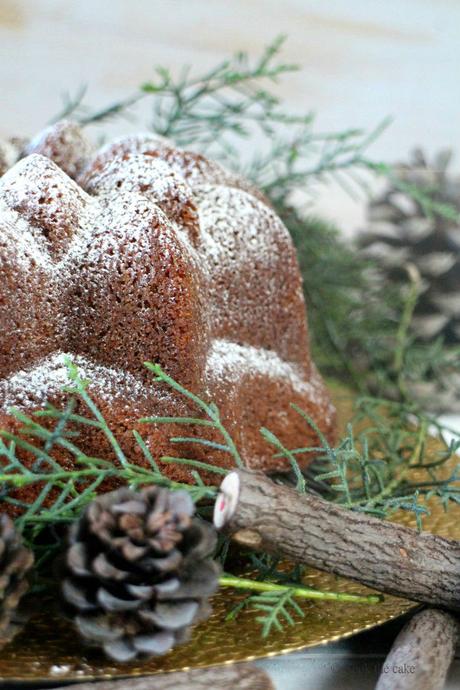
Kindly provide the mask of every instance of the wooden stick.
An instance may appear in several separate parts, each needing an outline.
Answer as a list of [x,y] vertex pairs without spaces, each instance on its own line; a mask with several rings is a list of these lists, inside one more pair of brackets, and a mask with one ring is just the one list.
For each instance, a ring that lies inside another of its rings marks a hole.
[[264,671],[251,664],[235,664],[201,669],[192,669],[187,671],[167,673],[138,678],[129,677],[125,679],[84,683],[57,688],[57,690],[189,690],[233,690],[274,690],[272,683]]
[[404,627],[397,637],[384,663],[380,677],[376,686],[376,690],[441,690],[444,686],[449,667],[454,657],[460,629],[458,620],[449,613],[436,609],[428,608],[415,615]]
[[214,508],[214,523],[216,528],[225,530],[238,542],[252,548],[285,556],[297,562],[353,579],[377,590],[415,600],[460,611],[460,543],[424,532],[420,533],[412,529],[344,508],[311,494],[300,494],[294,489],[278,485],[262,474],[244,470],[229,473],[224,480]]

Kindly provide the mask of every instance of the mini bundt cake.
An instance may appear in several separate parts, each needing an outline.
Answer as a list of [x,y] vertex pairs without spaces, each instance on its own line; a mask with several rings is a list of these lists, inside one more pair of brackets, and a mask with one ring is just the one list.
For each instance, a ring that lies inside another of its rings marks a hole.
[[[138,429],[155,457],[180,454],[230,466],[233,458],[197,445],[179,446],[168,441],[185,430],[137,423],[142,416],[197,415],[183,396],[154,380],[143,364],[146,360],[159,363],[165,371],[190,390],[218,405],[224,422],[248,466],[269,471],[289,469],[287,460],[276,456],[258,432],[265,425],[290,448],[315,444],[314,433],[290,407],[293,402],[311,416],[328,439],[334,435],[335,414],[327,392],[309,355],[305,309],[296,254],[288,232],[259,191],[201,155],[176,148],[171,142],[151,134],[124,138],[94,152],[77,125],[61,121],[27,144],[20,159],[0,177],[0,258],[2,269],[0,288],[0,428],[17,429],[9,410],[12,406],[29,413],[45,404],[64,405],[67,376],[65,357],[70,355],[90,383],[88,389],[126,453],[141,463],[143,459],[131,430]],[[107,457],[111,452],[100,432],[90,430],[78,440],[89,455]],[[167,464],[164,471],[174,479],[187,481],[189,470],[182,465]],[[72,459],[55,450],[54,455],[68,466]]]

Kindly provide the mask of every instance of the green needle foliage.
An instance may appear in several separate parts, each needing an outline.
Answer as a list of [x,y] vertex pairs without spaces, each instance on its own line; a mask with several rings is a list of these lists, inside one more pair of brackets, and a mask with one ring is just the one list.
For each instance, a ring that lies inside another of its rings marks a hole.
[[[413,513],[420,528],[428,511],[426,499],[436,497],[445,508],[460,501],[460,467],[446,471],[460,443],[446,443],[434,454],[427,439],[433,428],[442,442],[444,429],[411,399],[412,385],[434,378],[446,379],[452,371],[460,371],[460,350],[447,350],[441,340],[426,345],[413,338],[410,325],[420,286],[409,266],[407,282],[390,287],[375,280],[379,266],[362,258],[337,229],[308,213],[308,205],[318,185],[333,180],[353,195],[365,193],[371,176],[386,176],[404,192],[414,198],[428,216],[436,214],[451,218],[456,211],[432,197],[429,190],[410,187],[396,178],[392,167],[371,158],[367,150],[388,125],[387,119],[370,132],[354,129],[331,132],[318,132],[313,114],[287,112],[277,94],[277,81],[299,68],[282,60],[280,54],[284,38],[278,38],[254,61],[243,52],[199,75],[186,68],[177,73],[160,66],[152,79],[123,99],[94,111],[85,104],[86,88],[67,99],[56,120],[69,116],[85,126],[102,125],[117,117],[136,117],[147,112],[151,129],[180,145],[219,159],[229,168],[248,177],[261,188],[291,233],[298,250],[313,340],[314,358],[326,375],[351,383],[360,394],[355,414],[346,432],[334,447],[317,430],[318,444],[313,448],[286,448],[268,428],[260,431],[274,454],[286,458],[292,474],[275,480],[292,483],[299,492],[312,491],[349,508],[386,518],[399,509]],[[75,519],[108,478],[136,487],[152,483],[188,490],[205,516],[216,490],[204,484],[200,471],[225,474],[225,470],[186,457],[156,458],[139,433],[133,432],[147,465],[139,468],[127,458],[89,393],[75,366],[70,361],[66,408],[47,407],[29,416],[13,410],[21,426],[19,433],[0,432],[1,499],[18,510],[18,524],[36,551],[39,566],[47,561],[56,545],[42,535]],[[182,424],[187,432],[170,440],[174,443],[200,444],[229,455],[237,467],[243,461],[215,406],[188,391],[155,365],[147,365],[157,379],[169,385],[195,405],[195,417],[158,417],[141,420],[147,424]],[[302,614],[292,592],[302,579],[302,568],[286,574],[278,560],[267,554],[249,555],[261,581],[285,584],[284,589],[246,597],[232,616],[248,606],[258,609],[264,635],[293,623]],[[106,436],[117,462],[87,456],[79,446],[79,437],[90,426]],[[187,464],[195,483],[186,486],[170,481],[157,462]],[[34,485],[38,489],[31,505],[18,502],[14,489]],[[73,460],[71,470],[56,462],[55,452],[68,454]],[[315,456],[307,470],[301,471],[299,462],[307,451]],[[212,439],[195,435],[197,427],[209,429]],[[223,540],[220,557],[225,560],[229,545]],[[257,150],[240,144],[244,141],[257,141]],[[75,414],[77,400],[88,412]],[[316,426],[300,409],[306,425]],[[242,148],[253,152],[241,155]],[[25,452],[32,462],[23,460]]]
[[[65,389],[70,399],[63,411],[48,405],[30,417],[16,410],[12,414],[24,424],[18,435],[0,431],[0,456],[6,459],[0,478],[3,484],[2,500],[24,510],[17,522],[22,529],[33,527],[35,535],[47,523],[72,520],[95,494],[104,479],[114,478],[133,487],[154,483],[173,488],[186,488],[197,502],[215,496],[215,488],[205,486],[199,474],[200,470],[225,475],[227,470],[191,458],[173,457],[155,458],[139,434],[133,431],[135,439],[148,463],[148,469],[133,464],[126,456],[87,390],[88,382],[81,378],[75,365],[68,360],[70,385]],[[443,427],[435,419],[420,412],[416,406],[372,397],[362,397],[357,400],[355,416],[337,445],[332,447],[311,418],[293,404],[294,409],[315,432],[319,445],[288,449],[268,428],[259,430],[276,457],[285,457],[291,466],[293,482],[299,492],[316,491],[328,499],[354,509],[387,517],[400,508],[413,512],[419,522],[428,509],[417,500],[424,496],[438,496],[446,507],[450,501],[460,502],[459,466],[446,477],[442,475],[445,466],[460,447],[460,440],[452,441],[435,454],[427,446],[429,435],[436,429],[442,442]],[[198,413],[196,417],[153,417],[140,420],[150,424],[181,424],[191,429],[198,426],[220,431],[225,443],[191,435],[171,438],[173,442],[203,444],[230,455],[235,466],[243,466],[240,454],[221,420],[217,406],[192,393],[163,371],[159,365],[146,363],[157,381],[165,383],[195,404]],[[116,465],[106,459],[87,457],[78,446],[78,426],[82,432],[85,426],[96,428],[107,438],[117,460]],[[194,471],[195,484],[180,484],[172,481],[159,469],[158,461],[185,464]],[[31,505],[21,505],[11,494],[11,490],[33,484],[44,485],[38,497]],[[75,460],[76,467],[69,470],[61,467],[52,456],[53,447],[67,451]],[[36,463],[30,468],[17,456],[21,449],[36,457]],[[315,456],[307,471],[301,471],[298,461],[306,454]],[[73,412],[77,398],[83,402],[89,413],[88,417]],[[56,423],[52,429],[40,425],[40,418],[50,418]],[[52,507],[42,507],[51,495],[53,499]],[[421,479],[420,470],[426,471]]]
[[[284,62],[281,55],[284,38],[279,36],[266,48],[258,59],[251,60],[246,53],[239,53],[202,74],[196,74],[188,66],[176,73],[164,67],[156,68],[154,78],[125,98],[94,111],[85,105],[86,88],[80,89],[74,97],[67,97],[64,108],[55,119],[71,116],[83,125],[101,125],[114,118],[140,116],[137,107],[140,103],[148,114],[151,130],[174,140],[176,144],[205,153],[221,161],[236,172],[246,175],[263,190],[291,233],[298,250],[312,330],[315,359],[325,373],[350,382],[362,392],[401,400],[407,396],[407,389],[429,380],[447,381],[452,372],[460,372],[460,349],[447,351],[442,342],[426,344],[412,339],[396,372],[391,354],[394,350],[408,286],[404,284],[389,286],[370,279],[379,272],[378,264],[362,258],[333,226],[308,214],[308,205],[319,184],[335,181],[354,196],[367,192],[369,181],[376,176],[384,176],[415,200],[428,216],[436,214],[451,219],[459,213],[447,204],[441,203],[426,188],[418,188],[398,178],[391,166],[371,158],[367,151],[390,123],[386,118],[371,133],[352,128],[334,132],[318,132],[313,114],[287,112],[276,91],[277,82],[300,67]],[[257,142],[257,148],[245,146],[253,154],[241,155],[241,140]]]
[[293,589],[286,589],[288,590],[277,592],[263,592],[257,595],[251,595],[246,597],[230,611],[226,618],[229,621],[233,620],[246,608],[251,608],[262,614],[255,619],[261,624],[261,633],[263,638],[267,638],[271,632],[275,631],[282,632],[287,625],[294,626],[296,622],[295,617],[303,619],[306,615],[295,599]]
[[245,607],[250,607],[263,614],[255,619],[262,624],[262,637],[267,637],[273,629],[281,632],[286,624],[291,626],[295,625],[294,616],[301,617],[306,615],[297,603],[296,599],[310,599],[373,604],[383,601],[383,596],[379,595],[358,596],[348,593],[326,592],[307,587],[294,584],[278,584],[265,581],[263,582],[238,578],[236,581],[231,577],[224,576],[221,580],[226,581],[231,586],[260,592],[260,594],[252,594],[241,601],[227,614],[227,620],[233,620]]
[[[56,529],[75,520],[84,508],[97,494],[105,480],[112,479],[135,488],[153,483],[173,489],[187,489],[205,516],[210,500],[216,496],[216,488],[205,485],[200,475],[201,470],[223,474],[227,471],[189,458],[156,458],[139,433],[133,431],[137,443],[147,461],[147,467],[140,467],[127,457],[88,391],[88,381],[82,379],[74,363],[68,359],[69,385],[65,388],[68,402],[62,410],[49,405],[29,416],[17,410],[11,412],[22,425],[17,434],[6,431],[0,432],[1,484],[1,500],[18,510],[17,525],[37,554],[38,571],[47,564],[59,546],[60,539]],[[445,477],[444,467],[460,445],[460,441],[451,443],[435,454],[426,447],[430,427],[436,424],[441,435],[442,429],[439,424],[406,405],[373,398],[361,398],[358,402],[354,424],[366,423],[362,431],[354,433],[352,425],[336,446],[330,445],[310,418],[295,405],[295,410],[317,434],[318,446],[289,449],[269,430],[262,428],[261,433],[276,456],[285,457],[292,467],[292,482],[299,492],[312,491],[354,510],[364,511],[385,518],[402,509],[414,513],[419,527],[429,508],[419,499],[437,497],[446,509],[451,502],[460,503],[460,464]],[[302,569],[297,567],[288,573],[279,568],[279,560],[267,554],[251,554],[250,561],[259,573],[260,580],[273,585],[271,592],[248,596],[233,613],[249,606],[263,612],[260,619],[265,636],[273,629],[281,629],[283,623],[292,624],[299,607],[294,600],[302,580]],[[190,435],[174,438],[177,443],[204,443],[231,456],[236,467],[242,465],[241,457],[222,421],[217,407],[189,391],[154,364],[146,363],[156,380],[165,383],[195,404],[197,416],[145,418],[144,423],[183,425],[192,429],[197,426],[220,431],[223,444]],[[79,448],[78,439],[87,427],[95,428],[108,440],[116,461],[88,456]],[[190,467],[195,483],[183,484],[170,480],[159,467],[158,460],[185,464]],[[37,486],[36,498],[29,503],[19,502],[13,491],[26,486]],[[306,471],[301,472],[298,461],[305,453],[313,453],[315,458]],[[71,465],[58,463],[52,451],[64,451],[74,460]],[[87,414],[75,414],[77,401],[84,404]],[[24,461],[24,450],[35,462]],[[52,423],[45,426],[40,423],[43,418]],[[50,529],[57,538],[49,540]]]
[[[23,531],[28,541],[33,545],[47,526],[71,522],[79,516],[84,508],[96,495],[101,484],[108,479],[114,479],[135,488],[153,483],[172,489],[186,489],[195,501],[214,497],[217,489],[205,485],[197,472],[192,473],[196,483],[186,484],[171,481],[160,469],[151,452],[138,432],[132,431],[147,463],[147,468],[132,463],[123,451],[98,408],[87,391],[88,382],[81,378],[77,368],[69,358],[68,362],[69,384],[65,390],[68,395],[68,403],[63,410],[47,405],[45,409],[37,411],[30,416],[13,409],[12,414],[22,425],[18,434],[0,430],[0,456],[3,460],[0,477],[2,502],[17,508],[20,515],[16,521],[17,526]],[[78,445],[78,437],[88,426],[97,429],[106,437],[117,460],[116,464],[110,460],[87,456]],[[14,490],[33,485],[40,489],[37,498],[30,504],[19,501],[14,496]],[[73,458],[73,467],[69,468],[60,465],[53,456],[53,449],[64,451]],[[88,412],[88,416],[78,415],[73,412],[77,399],[83,402]],[[50,428],[40,423],[39,419],[51,419],[55,425]],[[36,459],[31,465],[23,460],[24,452]],[[201,463],[202,467],[211,472],[217,469]]]
[[337,228],[317,217],[303,216],[296,208],[281,205],[276,209],[289,229],[296,245],[302,274],[310,324],[314,359],[325,375],[347,382],[363,394],[411,403],[411,392],[417,385],[430,380],[447,381],[453,372],[460,372],[460,347],[446,347],[441,338],[431,342],[417,341],[412,332],[411,323],[420,288],[420,281],[410,265],[407,266],[407,281],[400,283],[389,284],[376,279],[380,266],[358,254],[353,245],[342,238]]
[[[193,436],[171,437],[171,442],[178,443],[188,443],[204,445],[215,450],[229,453],[233,458],[236,466],[243,467],[244,463],[230,435],[222,423],[220,417],[220,413],[217,407],[213,402],[207,403],[189,391],[164,372],[159,365],[146,362],[145,367],[153,372],[157,381],[162,381],[191,401],[200,410],[206,415],[206,419],[189,417],[184,418],[178,417],[154,417],[144,418],[139,421],[146,423],[160,424],[169,423],[183,424],[195,426],[203,426],[217,430],[223,439],[224,443],[217,443],[211,440]],[[222,474],[226,474],[225,470],[213,467],[205,463],[183,458],[163,456],[161,461],[188,465],[196,468],[210,470]]]
[[[351,424],[336,446],[332,448],[323,437],[320,447],[292,449],[291,453],[297,457],[312,450],[316,457],[307,470],[313,489],[329,500],[340,503],[351,509],[387,518],[398,510],[406,510],[414,514],[418,528],[422,529],[422,518],[429,513],[428,507],[418,499],[437,496],[447,510],[449,502],[460,503],[460,462],[446,474],[446,465],[460,448],[460,440],[444,443],[440,450],[435,451],[429,447],[429,437],[436,422],[414,410],[409,419],[409,409],[402,404],[363,397],[358,400],[354,423],[357,427],[365,425],[363,431],[355,433]],[[438,434],[442,439],[442,428]]]
[[391,336],[396,332],[402,302],[399,291],[387,288],[384,295],[378,291],[369,274],[373,267],[372,263],[359,258],[351,245],[343,240],[335,227],[319,218],[310,216],[303,218],[297,210],[288,206],[279,206],[278,210],[290,231],[297,248],[308,311],[314,359],[322,371],[327,375],[350,381],[361,390],[366,383],[361,371],[368,371],[371,355],[376,368],[380,368],[379,356],[386,358],[391,346]]
[[[139,104],[150,109],[150,128],[158,134],[172,139],[177,145],[193,149],[222,161],[233,170],[247,175],[275,202],[288,197],[290,193],[306,187],[306,182],[326,181],[333,177],[347,188],[361,187],[364,181],[359,178],[358,169],[376,171],[376,163],[366,157],[366,151],[388,124],[387,119],[370,133],[357,129],[321,133],[315,130],[315,119],[312,113],[295,113],[286,111],[276,91],[276,85],[282,77],[298,70],[300,66],[284,62],[279,55],[286,37],[280,36],[267,46],[259,58],[252,61],[245,52],[236,53],[232,58],[201,74],[194,74],[188,66],[176,73],[162,66],[155,68],[155,77],[125,98],[93,111],[85,104],[86,88],[80,88],[74,97],[66,96],[64,108],[52,121],[70,116],[84,126],[104,124],[116,117],[134,117]],[[239,141],[256,139],[260,144],[254,156],[242,157]]]

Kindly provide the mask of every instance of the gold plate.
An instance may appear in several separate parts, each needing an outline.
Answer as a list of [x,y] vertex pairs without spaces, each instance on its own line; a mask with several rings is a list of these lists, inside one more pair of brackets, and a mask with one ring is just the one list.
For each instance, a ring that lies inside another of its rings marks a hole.
[[[274,632],[264,641],[260,634],[260,624],[256,622],[257,612],[243,611],[235,622],[225,622],[226,613],[241,599],[242,593],[223,587],[213,599],[213,613],[211,618],[197,627],[190,642],[177,648],[166,656],[141,664],[118,665],[107,660],[98,652],[88,652],[83,649],[75,632],[66,622],[54,617],[47,611],[33,618],[22,632],[0,655],[0,680],[30,682],[71,681],[146,675],[195,667],[203,667],[277,655],[341,639],[391,620],[418,606],[414,602],[386,595],[383,603],[374,605],[313,601],[298,602],[306,615],[292,627],[288,627],[282,632]],[[444,512],[439,502],[433,500],[429,503],[431,514],[424,520],[424,529],[445,536],[460,539],[460,505],[452,506],[448,513]],[[305,584],[316,588],[355,593],[368,593],[373,591],[356,583],[311,569],[305,579]],[[342,422],[350,417],[350,398],[339,391],[334,397]],[[412,525],[409,514],[397,515],[397,520]],[[433,452],[437,445],[433,442]]]

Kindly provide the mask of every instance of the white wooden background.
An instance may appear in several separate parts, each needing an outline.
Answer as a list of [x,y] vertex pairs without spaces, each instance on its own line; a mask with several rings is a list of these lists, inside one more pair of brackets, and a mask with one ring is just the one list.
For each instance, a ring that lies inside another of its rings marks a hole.
[[[256,56],[279,32],[289,35],[284,54],[287,61],[300,63],[304,70],[283,80],[280,91],[289,107],[299,111],[317,111],[319,127],[324,130],[375,126],[386,115],[394,116],[394,124],[374,146],[373,155],[388,161],[403,158],[413,146],[422,143],[430,153],[443,146],[460,150],[460,0],[206,0],[0,0],[0,136],[32,134],[60,109],[60,94],[88,83],[90,103],[95,106],[123,97],[152,75],[153,65],[160,64],[175,68],[189,62],[202,71],[236,50],[243,49]],[[376,675],[359,675],[347,642],[330,648],[327,664],[314,664],[314,652],[264,663],[271,669],[278,688],[288,690],[372,689]],[[357,204],[336,189],[326,190],[316,201],[317,209],[350,230],[363,223],[363,204]],[[458,661],[448,688],[460,687],[460,666]]]
[[[197,0],[0,0],[0,136],[32,133],[60,108],[60,93],[88,83],[90,103],[97,105],[124,96],[151,76],[154,64],[180,66],[190,62],[200,70],[213,65],[234,50],[243,49],[255,55],[280,32],[289,36],[284,53],[286,60],[302,64],[302,72],[286,77],[279,89],[289,106],[300,111],[316,110],[320,129],[362,126],[370,129],[386,115],[395,117],[393,125],[374,147],[374,155],[390,161],[405,156],[412,146],[422,143],[430,151],[446,146],[457,148],[460,144],[460,0]],[[336,189],[318,198],[317,205],[320,211],[340,222],[346,229],[362,222],[361,208]]]

